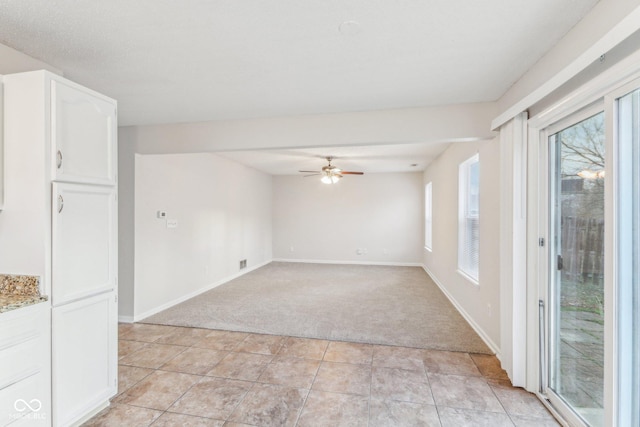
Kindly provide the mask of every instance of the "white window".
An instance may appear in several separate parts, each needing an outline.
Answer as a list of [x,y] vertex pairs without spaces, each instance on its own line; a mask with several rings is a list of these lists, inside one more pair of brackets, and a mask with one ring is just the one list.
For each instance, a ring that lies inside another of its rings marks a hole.
[[479,156],[477,154],[460,164],[459,169],[459,215],[458,238],[458,269],[465,275],[477,283],[478,279],[479,251],[479,168]]
[[432,182],[428,182],[425,187],[425,248],[432,251]]

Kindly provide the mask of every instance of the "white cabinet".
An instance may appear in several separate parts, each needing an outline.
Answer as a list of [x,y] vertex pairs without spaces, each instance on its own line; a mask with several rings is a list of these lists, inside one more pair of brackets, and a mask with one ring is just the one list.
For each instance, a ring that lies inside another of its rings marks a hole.
[[52,399],[51,418],[55,427],[81,422],[89,415],[107,405],[116,391],[117,350],[116,346],[117,314],[117,135],[116,101],[46,71],[34,71],[3,76],[4,90],[5,197],[5,209],[2,213],[6,231],[2,237],[14,247],[12,256],[23,261],[19,270],[41,275],[43,292],[51,297]]
[[3,123],[4,119],[3,108],[3,77],[4,76],[0,75],[0,212],[3,208],[4,202],[4,162],[3,158],[4,156],[3,141],[4,137],[3,133]]
[[53,305],[57,306],[81,298],[107,291],[115,291],[115,273],[117,269],[117,234],[116,190],[112,187],[61,183],[53,182],[52,227],[52,289],[51,296]]
[[51,84],[51,127],[53,170],[53,181],[81,182],[110,185],[114,185],[116,181],[116,140],[117,136],[115,104],[97,96],[92,92],[74,85],[53,80]]
[[117,359],[111,356],[117,352],[117,323],[112,321],[116,313],[116,297],[114,292],[108,292],[97,296],[80,300],[54,309],[52,319],[52,354],[54,423],[55,426],[69,425],[80,420],[88,413],[115,394],[117,390]]
[[0,315],[0,415],[0,426],[13,425],[21,420],[31,426],[47,426],[51,424],[50,357],[50,305],[45,302],[7,312]]

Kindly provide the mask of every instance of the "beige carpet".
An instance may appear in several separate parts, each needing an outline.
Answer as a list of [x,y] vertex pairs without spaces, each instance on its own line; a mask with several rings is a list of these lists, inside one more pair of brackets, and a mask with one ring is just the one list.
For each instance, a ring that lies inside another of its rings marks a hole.
[[427,274],[420,267],[405,267],[315,264],[274,262],[148,318],[142,322],[150,323],[336,340],[443,350],[492,354],[490,350],[452,305]]

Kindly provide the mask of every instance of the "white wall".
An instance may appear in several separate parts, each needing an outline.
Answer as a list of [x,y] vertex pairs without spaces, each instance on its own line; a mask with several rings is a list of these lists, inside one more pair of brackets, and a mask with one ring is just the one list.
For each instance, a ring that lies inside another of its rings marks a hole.
[[[424,174],[424,183],[432,182],[433,214],[433,251],[423,250],[425,266],[434,279],[457,304],[459,308],[469,318],[494,351],[499,351],[500,341],[500,265],[499,261],[500,209],[500,158],[499,141],[495,139],[490,141],[475,143],[458,143],[451,146],[427,168]],[[479,285],[475,285],[457,271],[458,201],[458,164],[479,152],[480,166],[480,239]]]
[[132,321],[134,314],[134,275],[135,267],[134,263],[135,245],[134,235],[135,231],[135,146],[133,142],[132,128],[125,128],[118,129],[118,231],[119,235],[118,244],[118,312],[121,320]]
[[[274,239],[273,250],[275,259],[377,263],[420,263],[423,243],[423,211],[424,197],[422,183],[422,173],[388,173],[344,177],[338,184],[332,185],[323,184],[318,177],[286,176],[274,176],[273,181],[273,229]],[[359,256],[356,252],[358,248],[366,249],[367,253]]]
[[59,69],[5,45],[0,44],[0,74],[8,74],[45,69],[62,76],[63,72]]
[[[178,154],[174,155],[136,155],[135,168],[135,313],[133,317],[137,320],[185,298],[234,277],[239,273],[239,261],[247,258],[247,271],[272,259],[272,235],[271,176],[213,154]],[[166,211],[168,219],[177,219],[178,228],[166,228],[166,221],[155,218],[158,210]]]

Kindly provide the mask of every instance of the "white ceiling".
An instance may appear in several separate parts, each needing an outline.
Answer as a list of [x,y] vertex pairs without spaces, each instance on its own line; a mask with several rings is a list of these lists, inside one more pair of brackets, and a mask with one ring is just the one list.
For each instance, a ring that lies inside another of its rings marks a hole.
[[361,171],[367,173],[413,172],[422,171],[449,146],[449,143],[430,143],[428,144],[403,144],[368,146],[293,149],[283,150],[270,150],[223,152],[217,154],[272,175],[303,175],[298,170],[318,171],[327,164],[326,157],[330,156],[334,158],[332,164],[343,170],[354,171]]
[[312,114],[465,103],[496,100],[596,4],[597,0],[193,0],[56,0],[1,0],[0,5],[0,42],[64,70],[66,77],[118,99],[120,125],[185,122],[305,114]]

